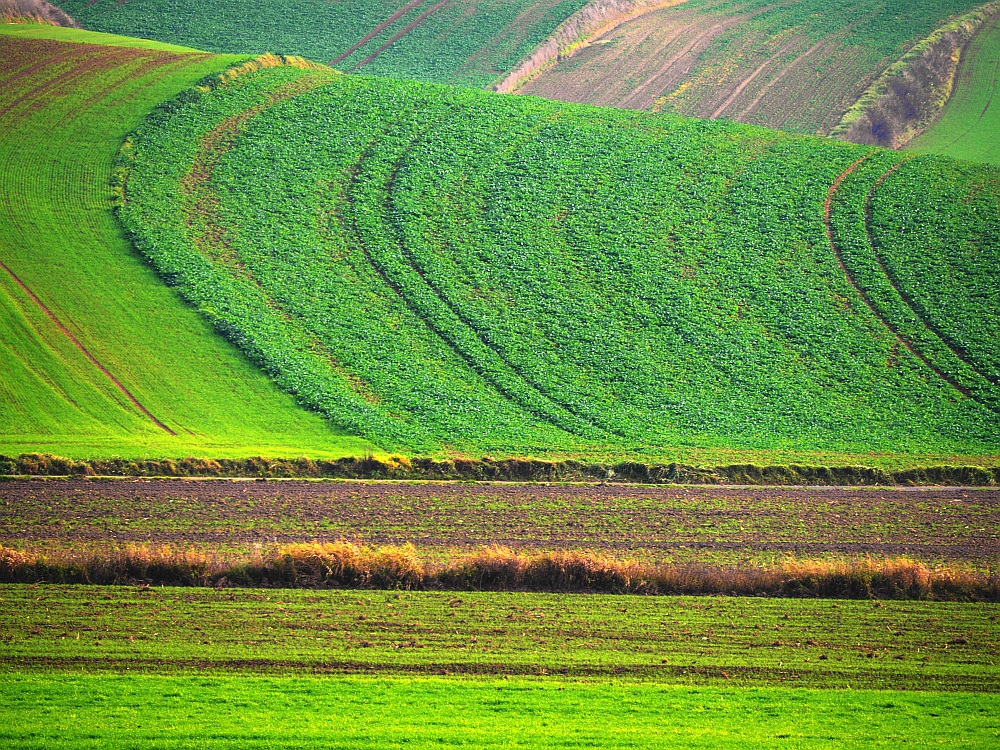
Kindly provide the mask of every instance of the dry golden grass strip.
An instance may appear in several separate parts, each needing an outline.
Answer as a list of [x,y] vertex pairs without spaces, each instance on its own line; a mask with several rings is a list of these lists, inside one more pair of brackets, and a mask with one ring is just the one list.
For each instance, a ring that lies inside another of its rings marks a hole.
[[652,565],[597,552],[559,551],[530,554],[495,545],[430,563],[413,545],[370,547],[345,542],[275,545],[250,555],[226,556],[163,546],[137,545],[78,555],[65,551],[47,555],[31,554],[0,546],[0,583],[70,583],[115,585],[134,584],[157,585],[455,590],[532,591],[658,595],[709,595],[970,601],[1000,601],[1000,574],[952,566],[931,566],[905,558],[859,558],[837,562],[791,559],[778,567],[734,568],[700,565]]

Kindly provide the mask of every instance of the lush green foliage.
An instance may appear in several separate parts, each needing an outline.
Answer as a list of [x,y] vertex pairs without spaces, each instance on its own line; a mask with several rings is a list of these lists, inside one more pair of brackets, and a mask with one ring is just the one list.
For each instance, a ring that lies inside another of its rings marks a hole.
[[[994,452],[1000,427],[990,398],[968,398],[906,348],[860,300],[829,245],[823,204],[839,173],[870,150],[734,125],[585,107],[416,84],[284,69],[245,77],[230,85],[189,95],[156,111],[122,152],[131,171],[122,217],[137,243],[164,275],[294,394],[345,426],[391,446],[506,452],[648,450],[669,445],[799,449]],[[862,210],[852,192],[839,203]]]
[[992,695],[906,693],[897,691],[816,691],[775,688],[754,689],[675,687],[621,683],[606,684],[536,679],[488,680],[423,677],[412,678],[314,677],[45,675],[14,673],[0,676],[0,740],[14,748],[170,748],[195,746],[207,748],[437,748],[448,746],[487,748],[855,748],[944,745],[954,748],[990,748],[996,744],[999,701]]
[[1000,185],[994,169],[953,163],[949,160],[925,159],[906,163],[894,152],[879,152],[858,165],[838,188],[833,206],[832,222],[844,266],[876,312],[899,335],[890,365],[896,368],[899,349],[913,350],[951,386],[995,411],[1000,407],[995,365],[990,356],[996,345],[991,339],[995,334],[997,305],[995,298],[996,198]]
[[980,32],[963,55],[953,94],[939,121],[908,145],[907,149],[919,152],[939,153],[973,161],[1000,164],[1000,138],[996,137],[1000,129],[1000,98],[997,94],[1000,83],[1000,18],[994,18]]
[[872,230],[874,243],[888,271],[919,315],[978,373],[995,385],[1000,381],[1000,189],[1000,168],[986,169],[942,158],[926,157],[909,161],[879,186],[872,199]]
[[117,670],[122,664],[169,673],[186,669],[343,672],[351,668],[382,673],[457,673],[525,675],[629,675],[663,682],[734,681],[738,684],[969,690],[996,691],[996,642],[1000,627],[991,604],[928,602],[872,602],[731,597],[659,597],[524,593],[221,589],[3,585],[0,589],[0,619],[5,637],[0,668],[24,668],[47,658],[51,668]]
[[153,415],[177,434],[169,435],[135,407],[5,270],[0,272],[0,452],[42,450],[73,456],[299,455],[330,456],[364,452],[369,444],[340,434],[319,418],[300,409],[159,280],[125,242],[111,209],[110,169],[123,139],[156,104],[237,60],[139,42],[146,49],[67,43],[71,41],[124,42],[75,30],[36,26],[0,26],[0,189],[4,210],[0,218],[0,259],[65,326],[67,331]]
[[[125,4],[114,0],[57,0],[57,4],[90,29],[183,44],[215,52],[293,54],[324,62],[336,60],[338,69],[349,70],[359,66],[367,73],[484,87],[507,71],[570,14],[582,6],[586,0],[464,0],[414,2],[374,0],[273,0],[263,3],[240,0],[131,0]],[[391,19],[390,23],[355,50],[355,46]],[[378,51],[400,34],[404,34],[383,51]],[[411,31],[408,26],[423,18]]]

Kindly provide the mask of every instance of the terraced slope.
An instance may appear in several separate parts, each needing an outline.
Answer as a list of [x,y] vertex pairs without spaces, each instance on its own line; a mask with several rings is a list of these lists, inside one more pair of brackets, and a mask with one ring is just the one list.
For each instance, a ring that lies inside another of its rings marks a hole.
[[961,61],[954,92],[939,121],[906,146],[907,150],[925,153],[938,153],[969,160],[1000,164],[1000,58],[1000,16],[993,19],[978,35],[969,46]]
[[918,40],[924,37],[950,16],[977,6],[975,0],[804,0],[795,3],[773,0],[691,0],[668,7],[652,10],[601,35],[523,85],[521,92],[562,100],[678,113],[706,118],[721,118],[796,132],[828,134],[872,82]]
[[[75,456],[291,455],[361,453],[369,447],[364,441],[346,437],[280,391],[157,278],[128,245],[112,213],[111,166],[124,137],[158,103],[237,60],[148,42],[136,47],[77,43],[96,39],[87,32],[47,27],[0,26],[0,317],[0,454],[40,450]],[[129,40],[97,38],[126,45]]]
[[298,55],[329,63],[341,70],[484,87],[504,74],[569,15],[583,5],[587,0],[354,0],[271,0],[265,3],[242,0],[60,0],[55,3],[89,29],[182,44],[216,52],[260,54],[266,52]]
[[[989,367],[992,308],[922,311],[924,273],[878,276],[874,258],[904,258],[877,233],[900,216],[883,210],[878,191],[894,186],[895,153],[736,125],[286,68],[249,75],[158,109],[122,151],[130,171],[121,219],[162,274],[300,399],[374,440],[419,451],[449,446],[466,452],[664,453],[664,447],[817,452],[994,453],[1000,444],[1000,396]],[[988,167],[953,169],[950,160],[933,159],[904,166],[909,180],[934,169],[983,194],[980,208],[995,212],[999,173]],[[965,263],[974,279],[951,278],[949,294],[960,296],[997,286],[997,265],[949,256],[961,248],[939,247],[941,262]],[[987,249],[994,213],[969,230],[968,243]],[[932,224],[965,211],[944,194]],[[911,194],[900,210],[910,210],[924,198]]]

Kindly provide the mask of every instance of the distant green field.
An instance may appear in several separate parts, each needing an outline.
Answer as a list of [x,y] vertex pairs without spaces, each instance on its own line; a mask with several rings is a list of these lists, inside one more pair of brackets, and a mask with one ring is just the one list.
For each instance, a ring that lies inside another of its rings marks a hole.
[[894,691],[819,691],[776,688],[734,689],[528,679],[484,680],[432,677],[413,678],[208,676],[194,677],[8,674],[0,674],[0,740],[9,748],[269,748],[427,748],[454,747],[505,748],[896,748],[902,746],[965,748],[995,748],[1000,701],[993,695],[909,693]]
[[135,47],[73,44],[69,41],[126,42],[75,30],[0,25],[0,188],[4,209],[0,218],[0,398],[0,453],[47,450],[74,456],[115,455],[130,456],[360,454],[371,448],[367,442],[348,437],[295,404],[162,283],[126,242],[112,212],[110,178],[114,157],[124,138],[156,104],[242,58],[213,56],[145,42]]
[[56,0],[56,4],[89,29],[188,45],[209,51],[258,54],[266,52],[304,56],[345,70],[482,87],[499,78],[587,0],[351,0],[272,0],[262,3],[249,0],[132,0],[124,3],[113,0]]
[[[377,442],[414,451],[451,449],[505,454],[655,452],[668,445],[763,450],[995,454],[1000,443],[1000,392],[986,371],[955,350],[933,316],[919,317],[906,304],[906,290],[866,265],[873,251],[865,226],[883,221],[878,201],[870,211],[870,193],[900,158],[897,154],[741,126],[287,68],[269,70],[157,110],[123,151],[131,170],[122,217],[138,246],[173,283],[291,391],[315,408]],[[986,341],[995,317],[989,306],[940,311]],[[987,208],[1000,188],[995,169],[949,172],[960,193],[965,180],[979,184]],[[998,285],[997,266],[981,263],[972,287],[955,279],[948,294],[961,295]],[[991,242],[989,220],[968,230],[973,242]],[[960,204],[945,196],[940,210],[960,215]]]
[[952,97],[938,122],[906,146],[907,150],[925,153],[937,153],[973,161],[1000,164],[1000,72],[1000,17],[996,17],[982,29],[964,54]]

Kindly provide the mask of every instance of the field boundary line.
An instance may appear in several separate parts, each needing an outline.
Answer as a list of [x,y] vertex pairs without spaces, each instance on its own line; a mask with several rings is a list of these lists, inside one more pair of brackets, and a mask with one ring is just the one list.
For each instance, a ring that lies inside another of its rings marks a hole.
[[[943,380],[964,396],[979,402],[965,386],[950,377],[930,361],[928,357],[918,350],[906,339],[902,336],[897,326],[886,318],[856,280],[844,261],[840,246],[836,239],[831,219],[833,199],[842,182],[875,153],[870,152],[853,163],[839,175],[831,186],[823,206],[823,214],[828,240],[842,271],[850,284],[878,321],[895,336],[898,342]],[[896,165],[896,169],[903,164],[905,160]]]
[[173,430],[158,419],[112,374],[96,358],[69,330],[59,319],[11,269],[0,260],[0,266],[53,323],[94,366],[109,379],[114,386],[143,414],[147,417],[158,427],[172,436],[177,436]]
[[353,53],[365,45],[398,20],[411,10],[425,2],[425,0],[410,0],[406,4],[386,19],[375,26],[357,42],[340,55],[329,62],[329,66],[333,66],[341,62]]

